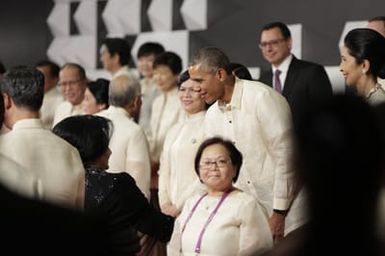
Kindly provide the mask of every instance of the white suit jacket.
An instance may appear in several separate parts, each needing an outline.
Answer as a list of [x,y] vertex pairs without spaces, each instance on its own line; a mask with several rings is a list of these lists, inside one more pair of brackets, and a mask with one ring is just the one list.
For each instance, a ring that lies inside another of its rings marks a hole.
[[77,150],[67,142],[55,135],[49,130],[43,128],[43,125],[40,119],[24,119],[16,122],[11,131],[0,137],[0,152],[7,157],[16,162],[24,168],[32,172],[41,180],[43,193],[42,199],[64,206],[79,208],[83,208],[84,202],[85,180],[85,171],[79,154]]
[[111,106],[106,110],[99,112],[98,115],[105,117],[111,120],[114,126],[112,135],[109,146],[112,152],[112,153],[109,159],[109,172],[119,172],[124,171],[130,174],[135,180],[138,186],[147,198],[150,199],[150,175],[151,177],[150,161],[148,143],[146,137],[142,128],[134,122],[125,109],[119,107]]

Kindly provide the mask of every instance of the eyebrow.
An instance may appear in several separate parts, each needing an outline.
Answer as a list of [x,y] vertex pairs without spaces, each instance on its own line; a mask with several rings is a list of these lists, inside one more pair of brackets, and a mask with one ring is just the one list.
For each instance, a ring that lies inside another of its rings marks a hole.
[[190,80],[197,82],[201,82],[205,80],[202,78],[190,78]]

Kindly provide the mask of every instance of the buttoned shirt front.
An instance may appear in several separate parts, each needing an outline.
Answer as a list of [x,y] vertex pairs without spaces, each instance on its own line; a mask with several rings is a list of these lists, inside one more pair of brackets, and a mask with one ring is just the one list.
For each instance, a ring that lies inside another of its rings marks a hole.
[[262,204],[263,204],[271,214],[272,208],[284,210],[288,208],[293,197],[293,172],[290,167],[289,160],[292,149],[291,124],[291,114],[288,104],[284,98],[270,87],[259,82],[236,79],[233,94],[230,102],[226,108],[220,107],[221,103],[217,102],[208,109],[206,116],[205,123],[206,137],[217,135],[222,136],[234,142],[243,155],[243,162],[239,178],[236,185],[240,188],[258,198]]
[[[206,227],[206,224],[210,215],[214,210],[219,201],[220,197],[206,195],[200,202],[194,210],[193,209],[201,195],[194,195],[187,200],[181,213],[176,220],[172,237],[167,247],[167,255],[172,256],[181,255],[192,256],[198,254],[194,252],[202,230],[204,232],[199,255],[204,256],[224,255],[228,256],[232,255],[243,256],[259,255],[266,250],[272,247],[272,238],[268,223],[267,218],[263,209],[253,197],[242,191],[236,190],[230,193]],[[193,213],[189,219],[191,212]]]
[[112,152],[109,161],[109,172],[119,172],[124,171],[130,174],[136,181],[137,185],[148,199],[150,198],[150,178],[151,172],[148,142],[142,128],[134,122],[125,109],[111,105],[108,109],[98,113],[98,115],[105,117],[111,120],[113,124],[113,134],[110,140],[109,146]]
[[171,203],[181,210],[185,201],[185,200],[198,191],[201,191],[201,184],[194,168],[194,160],[198,148],[204,139],[204,121],[205,111],[201,111],[186,118],[171,128],[166,137],[160,161],[159,178],[159,202],[160,206],[166,203]]
[[[281,72],[279,76],[279,77],[281,84],[281,91],[283,91],[284,86],[287,75],[289,68],[291,62],[293,57],[291,53],[290,55],[286,57],[282,63],[277,67],[276,68],[273,64],[272,67],[273,76],[272,81],[275,81],[274,76],[276,70],[280,70]],[[275,89],[275,84],[273,84],[273,85]]]

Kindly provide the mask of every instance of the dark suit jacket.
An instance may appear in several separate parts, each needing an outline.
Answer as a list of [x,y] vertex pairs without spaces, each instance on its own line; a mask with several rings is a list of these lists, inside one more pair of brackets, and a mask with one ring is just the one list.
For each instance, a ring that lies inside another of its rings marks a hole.
[[[325,100],[332,96],[332,86],[325,70],[321,65],[297,59],[294,55],[289,67],[282,94],[287,100],[292,111],[294,121],[296,121],[300,116],[302,112],[307,110],[309,105]],[[272,70],[271,68],[266,72],[262,73],[259,80],[267,85],[272,86]]]

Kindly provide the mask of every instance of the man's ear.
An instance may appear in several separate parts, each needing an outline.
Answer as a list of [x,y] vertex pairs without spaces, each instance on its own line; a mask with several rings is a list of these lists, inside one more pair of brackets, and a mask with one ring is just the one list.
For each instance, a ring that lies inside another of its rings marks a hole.
[[217,75],[218,79],[222,82],[226,79],[227,75],[227,73],[223,68],[219,68],[217,71]]
[[4,104],[4,109],[6,110],[10,108],[11,108],[11,107],[13,103],[12,99],[11,98],[8,94],[4,93],[1,95],[3,96]]

